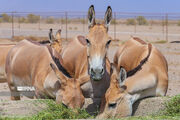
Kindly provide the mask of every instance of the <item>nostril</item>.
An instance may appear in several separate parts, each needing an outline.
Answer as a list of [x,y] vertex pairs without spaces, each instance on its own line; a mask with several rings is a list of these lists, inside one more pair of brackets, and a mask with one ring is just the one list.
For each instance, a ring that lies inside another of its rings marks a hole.
[[108,106],[110,108],[115,108],[117,104],[118,103],[109,103]]
[[103,74],[104,70],[103,68],[100,73]]
[[91,73],[95,74],[93,73],[95,73],[92,67],[91,69]]

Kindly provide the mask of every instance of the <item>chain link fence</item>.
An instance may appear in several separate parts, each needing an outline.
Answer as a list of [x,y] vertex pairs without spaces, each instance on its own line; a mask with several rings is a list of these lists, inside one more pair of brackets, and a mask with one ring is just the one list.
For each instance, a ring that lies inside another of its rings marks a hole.
[[[66,38],[71,38],[79,34],[84,35],[88,34],[87,12],[33,12],[35,13],[27,12],[0,12],[0,38],[12,38],[12,41],[14,36],[35,36],[39,37],[40,36],[47,37],[49,29],[52,28],[55,30],[62,29],[62,37],[68,39]],[[113,39],[120,40],[126,40],[130,38],[130,36],[137,36],[141,38],[146,41],[153,42],[165,42],[178,41],[180,37],[180,13],[169,13],[165,14],[153,13],[131,13],[113,12],[113,18],[109,30],[109,34]],[[97,22],[103,22],[104,18],[104,12],[96,12],[96,18]]]

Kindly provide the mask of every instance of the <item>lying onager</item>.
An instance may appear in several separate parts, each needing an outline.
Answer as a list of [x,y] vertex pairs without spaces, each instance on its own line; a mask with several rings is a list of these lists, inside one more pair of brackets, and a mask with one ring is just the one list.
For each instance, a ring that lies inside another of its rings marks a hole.
[[132,105],[138,100],[146,97],[155,96],[164,96],[166,93],[168,86],[168,69],[167,62],[165,58],[161,53],[160,51],[156,49],[153,45],[149,44],[146,43],[138,38],[132,38],[126,42],[121,46],[119,48],[115,55],[114,60],[114,64],[115,66],[112,73],[111,78],[110,86],[107,91],[105,95],[105,99],[101,105],[101,113],[97,118],[123,117],[132,115],[132,111],[133,111]]
[[6,80],[5,67],[6,57],[9,51],[15,44],[0,44],[0,83],[6,82]]
[[62,66],[63,62],[61,58],[57,52],[53,49],[50,47],[43,45],[38,44],[27,40],[24,40],[20,42],[9,51],[6,62],[6,71],[8,84],[11,92],[11,99],[14,100],[20,100],[20,91],[18,91],[18,87],[20,86],[29,87],[33,86],[35,89],[35,91],[32,95],[32,92],[28,92],[26,91],[24,92],[27,97],[33,98],[35,94],[36,98],[49,98],[56,99],[57,103],[61,102],[65,105],[71,108],[81,108],[84,103],[84,97],[81,90],[80,85],[84,83],[87,78],[81,78],[81,80],[78,80],[70,77],[70,76],[67,72]]
[[109,86],[110,80],[109,74],[110,72],[110,63],[108,58],[106,57],[108,48],[111,41],[108,35],[108,26],[110,23],[112,16],[112,11],[110,7],[108,7],[105,16],[105,24],[96,24],[95,19],[95,14],[94,7],[95,6],[91,5],[88,12],[89,28],[89,33],[86,37],[86,38],[82,36],[78,36],[68,44],[66,48],[62,50],[62,57],[64,66],[70,74],[70,75],[76,77],[74,78],[79,78],[87,76],[91,76],[87,83],[81,86],[83,93],[86,98],[102,98],[106,91]]

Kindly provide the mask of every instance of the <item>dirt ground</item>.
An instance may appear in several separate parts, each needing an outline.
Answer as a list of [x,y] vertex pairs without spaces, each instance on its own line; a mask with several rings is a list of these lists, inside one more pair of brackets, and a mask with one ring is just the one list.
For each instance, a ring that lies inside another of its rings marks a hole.
[[[163,54],[167,60],[168,64],[168,69],[169,81],[169,85],[167,93],[167,96],[173,96],[179,94],[180,94],[180,44],[176,43],[165,43],[163,44],[154,44]],[[1,83],[0,86],[0,103],[3,103],[8,100],[8,101],[10,100],[10,96],[9,89],[7,83]],[[108,52],[108,57],[112,63],[113,57],[118,47],[117,44],[119,43],[113,43],[113,44],[110,48]],[[141,107],[144,109],[136,110],[138,111],[134,113],[138,115],[144,114],[143,113],[143,111],[146,110],[147,107]],[[0,44],[12,43],[13,42],[6,39],[0,39]],[[22,96],[22,100],[26,100],[29,98],[23,97]],[[140,104],[144,104],[142,106],[148,102],[145,101],[146,102]],[[155,101],[154,98],[153,100]]]

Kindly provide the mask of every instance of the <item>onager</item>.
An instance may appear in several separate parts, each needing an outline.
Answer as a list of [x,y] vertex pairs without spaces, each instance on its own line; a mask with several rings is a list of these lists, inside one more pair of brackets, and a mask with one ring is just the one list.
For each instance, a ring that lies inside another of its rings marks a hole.
[[23,91],[27,97],[33,98],[35,96],[38,98],[49,98],[56,99],[57,103],[61,102],[65,105],[71,108],[80,108],[83,106],[84,102],[84,97],[81,90],[80,85],[82,84],[88,81],[86,81],[88,76],[84,77],[79,80],[72,78],[71,77],[63,67],[63,62],[60,55],[55,50],[50,47],[26,40],[24,40],[20,42],[9,51],[6,62],[6,70],[8,85],[10,89],[11,93],[11,99],[14,100],[20,100],[20,97],[21,91],[18,91],[18,87],[34,87],[35,91],[31,94],[26,91]]
[[70,74],[70,75],[80,79],[81,77],[90,76],[90,78],[87,83],[83,84],[81,88],[85,97],[88,98],[101,98],[105,93],[108,87],[109,87],[110,79],[109,75],[110,71],[110,63],[108,58],[107,57],[107,52],[109,45],[111,41],[109,36],[108,35],[108,27],[110,23],[112,16],[112,11],[110,6],[108,6],[106,13],[104,18],[105,22],[104,24],[96,24],[95,19],[95,14],[94,7],[95,6],[91,5],[88,12],[89,29],[89,33],[86,37],[82,36],[78,36],[68,44],[66,48],[62,50],[62,54],[63,64],[64,66]]
[[5,69],[6,57],[9,51],[15,44],[0,44],[0,83],[7,82],[6,78]]
[[61,53],[62,47],[61,33],[61,29],[59,29],[56,33],[55,38],[53,35],[53,31],[54,30],[50,29],[49,36],[50,46],[55,49],[58,53]]
[[108,89],[105,95],[105,98],[101,105],[101,113],[97,118],[123,117],[130,116],[132,115],[133,107],[132,108],[133,105],[137,100],[152,96],[165,96],[167,91],[168,85],[168,69],[167,62],[165,58],[158,49],[156,49],[153,45],[149,44],[146,43],[138,38],[134,37],[135,38],[132,38],[126,42],[121,46],[119,48],[114,57],[114,68],[111,77],[110,87]]
[[[6,57],[9,51],[12,47],[16,45],[17,44],[0,44],[0,83],[7,82],[6,77],[5,71],[5,67]],[[52,33],[52,29],[50,29],[51,33],[50,31],[51,35],[49,33],[49,37],[51,40],[49,41],[52,41],[50,44],[51,47],[55,49],[58,53],[60,53],[62,48],[61,34],[61,30],[59,29],[56,34],[55,37],[54,37]],[[43,45],[44,44],[46,44],[46,40],[45,42],[43,41],[38,42]]]

